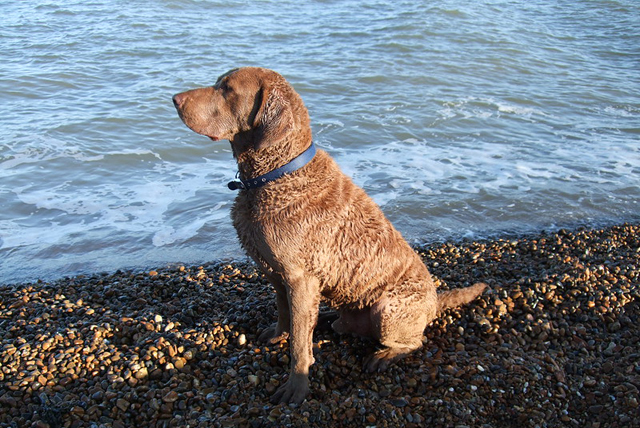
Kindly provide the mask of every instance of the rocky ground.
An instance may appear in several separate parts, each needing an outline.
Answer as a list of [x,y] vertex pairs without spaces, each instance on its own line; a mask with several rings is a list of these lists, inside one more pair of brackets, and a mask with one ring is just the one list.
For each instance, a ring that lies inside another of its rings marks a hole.
[[465,286],[478,281],[487,282],[492,290],[467,307],[449,311],[427,328],[423,349],[383,373],[369,374],[361,370],[363,357],[376,348],[374,343],[329,332],[316,332],[316,364],[312,367],[310,396],[301,406],[271,405],[268,398],[286,379],[290,356],[287,342],[268,347],[257,342],[256,335],[276,319],[273,289],[250,264],[214,264],[201,267],[175,267],[146,272],[122,272],[67,278],[55,282],[0,286],[0,427],[216,427],[221,426],[486,427],[640,427],[640,225],[625,225],[601,230],[562,231],[515,239],[437,244],[418,250],[442,288]]

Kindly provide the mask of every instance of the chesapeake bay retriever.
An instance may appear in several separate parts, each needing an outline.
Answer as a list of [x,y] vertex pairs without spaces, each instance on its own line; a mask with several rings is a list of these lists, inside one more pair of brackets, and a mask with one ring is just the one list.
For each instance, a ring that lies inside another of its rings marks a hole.
[[[308,369],[313,364],[312,335],[318,319],[321,298],[338,310],[332,327],[338,333],[355,333],[377,339],[383,347],[366,360],[364,367],[370,371],[383,370],[392,362],[421,347],[425,328],[441,310],[470,302],[486,289],[484,284],[438,293],[425,264],[387,219],[377,205],[341,171],[332,158],[324,150],[318,150],[311,162],[258,188],[241,188],[231,212],[232,220],[244,249],[259,266],[276,290],[278,322],[260,335],[260,339],[274,343],[289,337],[291,353],[291,371],[288,380],[272,397],[273,402],[303,402],[309,390]],[[192,130],[214,140],[229,139],[239,172],[239,178],[246,182],[289,163],[312,146],[312,135],[308,112],[300,97],[282,76],[272,70],[249,67],[233,70],[221,76],[212,87],[191,90],[174,96],[173,101],[183,122]]]

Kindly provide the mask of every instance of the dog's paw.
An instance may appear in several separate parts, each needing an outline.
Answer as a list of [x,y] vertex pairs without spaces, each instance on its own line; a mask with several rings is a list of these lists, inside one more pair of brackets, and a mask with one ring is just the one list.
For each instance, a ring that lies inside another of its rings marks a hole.
[[276,391],[270,400],[272,404],[284,403],[301,404],[305,399],[309,392],[309,381],[307,375],[295,374],[290,377],[288,381]]
[[275,325],[264,330],[259,336],[258,340],[264,343],[271,344],[275,344],[287,340],[289,336],[289,332],[285,331],[278,332],[277,326]]
[[374,353],[365,358],[364,365],[364,370],[370,373],[386,371],[389,365],[389,361],[386,360],[377,356],[377,353]]
[[364,368],[366,371],[371,373],[376,372],[381,372],[386,371],[390,364],[401,359],[413,350],[409,349],[399,348],[384,348],[372,354],[364,360]]

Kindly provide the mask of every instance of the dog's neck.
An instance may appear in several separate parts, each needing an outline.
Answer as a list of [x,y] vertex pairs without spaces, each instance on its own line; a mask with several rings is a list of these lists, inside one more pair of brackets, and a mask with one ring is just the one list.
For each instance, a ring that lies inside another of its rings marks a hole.
[[314,157],[316,153],[316,148],[312,140],[309,147],[300,154],[287,163],[264,174],[242,179],[237,179],[228,183],[229,190],[250,189],[255,189],[277,180],[287,174],[293,173],[308,164]]
[[256,136],[253,131],[238,134],[230,141],[234,157],[236,158],[238,169],[238,177],[240,182],[248,182],[252,179],[266,175],[287,165],[312,146],[312,139],[310,127],[304,127],[308,129],[298,129],[297,132],[291,132],[284,138],[266,147],[259,149],[255,149],[260,145],[255,141]]
[[291,133],[284,138],[271,145],[257,150],[257,146],[253,132],[237,134],[231,142],[231,146],[238,165],[239,179],[246,180],[268,173],[289,163],[307,149],[312,144],[312,138],[310,128],[308,132],[299,132]]

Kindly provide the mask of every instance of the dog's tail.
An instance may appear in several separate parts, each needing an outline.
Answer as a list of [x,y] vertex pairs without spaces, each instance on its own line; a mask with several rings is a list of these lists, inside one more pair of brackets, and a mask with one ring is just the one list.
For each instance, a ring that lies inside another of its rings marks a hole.
[[465,288],[454,289],[438,293],[438,312],[441,312],[449,308],[454,308],[469,303],[483,293],[488,286],[483,283],[477,283],[473,285]]

